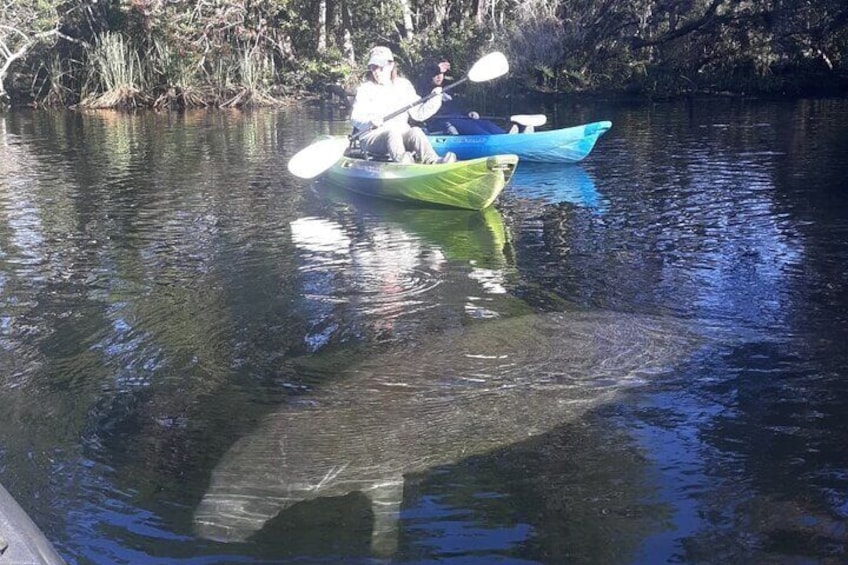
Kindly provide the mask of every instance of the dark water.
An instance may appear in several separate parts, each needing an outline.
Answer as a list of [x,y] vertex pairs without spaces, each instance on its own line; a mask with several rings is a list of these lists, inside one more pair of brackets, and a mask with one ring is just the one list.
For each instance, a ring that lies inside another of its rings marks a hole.
[[[522,165],[496,207],[484,213],[402,207],[360,199],[289,177],[285,161],[320,133],[346,131],[345,123],[311,110],[171,116],[19,112],[0,117],[0,479],[70,563],[844,563],[848,554],[848,101],[744,102],[722,100],[652,105],[576,103],[544,109],[558,127],[609,118],[614,124],[587,160],[576,166]],[[314,500],[283,502],[297,480],[315,492]],[[347,476],[358,488],[320,490]],[[229,491],[228,506],[210,504],[213,493]]]

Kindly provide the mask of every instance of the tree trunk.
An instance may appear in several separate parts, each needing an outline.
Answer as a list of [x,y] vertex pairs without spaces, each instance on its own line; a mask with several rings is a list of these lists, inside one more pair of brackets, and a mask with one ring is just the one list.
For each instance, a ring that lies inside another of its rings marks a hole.
[[403,17],[405,36],[406,40],[411,40],[414,35],[413,15],[411,5],[409,0],[398,0],[400,4],[403,13]]
[[426,27],[429,29],[439,30],[444,28],[448,13],[448,7],[447,0],[436,0],[432,2],[433,12],[433,21]]
[[343,51],[345,58],[351,66],[355,66],[356,62],[355,51],[350,30],[352,27],[352,18],[350,13],[349,4],[346,2],[342,2],[340,8],[342,22],[343,38]]
[[345,28],[343,32],[343,52],[345,60],[352,66],[355,66],[356,63],[355,58],[355,53],[351,34],[349,29]]
[[478,25],[482,25],[484,23],[486,12],[487,0],[476,0],[475,5],[475,11],[474,15],[475,21]]
[[327,0],[319,0],[318,13],[318,36],[317,51],[320,53],[324,53],[327,48]]

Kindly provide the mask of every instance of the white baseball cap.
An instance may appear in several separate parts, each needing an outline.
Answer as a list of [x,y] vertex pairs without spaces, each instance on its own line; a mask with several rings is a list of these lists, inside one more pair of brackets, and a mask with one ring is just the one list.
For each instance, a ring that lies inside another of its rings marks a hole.
[[368,66],[377,66],[381,67],[393,61],[394,59],[392,52],[388,47],[382,46],[377,46],[372,49],[369,55]]

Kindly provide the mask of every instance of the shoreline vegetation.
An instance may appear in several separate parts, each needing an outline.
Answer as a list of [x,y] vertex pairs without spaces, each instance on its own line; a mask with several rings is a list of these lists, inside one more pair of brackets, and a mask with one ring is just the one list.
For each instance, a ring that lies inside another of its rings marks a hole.
[[605,94],[663,99],[704,94],[775,96],[848,96],[848,5],[842,0],[812,0],[802,3],[771,0],[638,0],[630,3],[605,0],[389,0],[153,0],[0,0],[0,106],[181,110],[206,107],[237,108],[284,105],[302,98],[335,98],[345,103],[360,79],[369,47],[376,44],[390,45],[406,75],[412,77],[424,62],[443,56],[449,58],[459,76],[464,63],[492,50],[504,51],[511,64],[509,91],[546,95]]

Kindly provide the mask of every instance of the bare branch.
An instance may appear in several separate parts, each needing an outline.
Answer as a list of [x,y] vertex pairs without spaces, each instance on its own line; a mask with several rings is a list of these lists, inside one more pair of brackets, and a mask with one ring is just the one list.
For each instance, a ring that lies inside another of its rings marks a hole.
[[725,0],[713,0],[702,16],[682,26],[667,32],[657,37],[648,39],[643,39],[639,37],[632,37],[631,43],[634,48],[639,48],[659,45],[686,35],[702,28],[716,19],[716,12],[718,8]]

